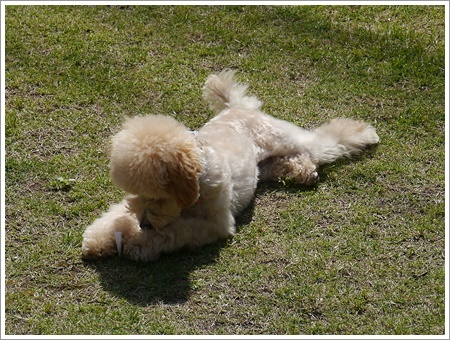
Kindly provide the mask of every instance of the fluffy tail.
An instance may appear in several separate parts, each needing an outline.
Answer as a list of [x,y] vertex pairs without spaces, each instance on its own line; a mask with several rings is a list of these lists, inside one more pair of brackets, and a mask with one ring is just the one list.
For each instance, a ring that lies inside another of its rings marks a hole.
[[379,143],[379,137],[373,127],[363,122],[353,120],[344,118],[338,118],[330,121],[314,130],[314,136],[310,147],[313,155],[319,164],[330,163],[341,157],[350,157],[361,152],[367,145]]
[[249,110],[259,109],[262,103],[255,97],[246,95],[246,92],[248,85],[238,83],[234,78],[234,71],[230,70],[225,70],[216,75],[210,75],[206,81],[203,90],[203,97],[209,104],[212,110],[217,113],[229,108],[240,107]]

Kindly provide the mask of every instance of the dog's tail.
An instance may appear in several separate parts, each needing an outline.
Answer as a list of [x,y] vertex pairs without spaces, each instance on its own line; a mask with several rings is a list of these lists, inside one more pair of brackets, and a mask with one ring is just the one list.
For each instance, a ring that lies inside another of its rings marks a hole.
[[368,145],[379,143],[379,137],[373,127],[366,123],[344,118],[332,119],[329,123],[322,125],[313,131],[312,139],[309,146],[311,152],[318,164],[330,163],[341,157],[350,157],[359,153]]
[[262,103],[255,97],[246,95],[246,92],[248,85],[238,83],[234,78],[234,71],[230,70],[225,70],[216,75],[210,75],[206,81],[203,90],[203,97],[209,103],[211,108],[214,112],[218,113],[225,109],[236,107],[240,107],[249,110],[259,109]]

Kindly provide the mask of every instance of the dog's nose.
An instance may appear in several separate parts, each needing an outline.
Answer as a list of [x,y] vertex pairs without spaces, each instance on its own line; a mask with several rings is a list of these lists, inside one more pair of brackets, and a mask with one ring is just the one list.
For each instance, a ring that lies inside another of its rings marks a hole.
[[153,227],[151,223],[145,218],[145,217],[141,219],[140,224],[140,228],[143,229],[152,229]]

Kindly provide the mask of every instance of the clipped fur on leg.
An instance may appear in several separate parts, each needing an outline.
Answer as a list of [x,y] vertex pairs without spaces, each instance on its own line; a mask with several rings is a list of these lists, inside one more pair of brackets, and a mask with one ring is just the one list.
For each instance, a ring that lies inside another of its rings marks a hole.
[[193,249],[216,241],[221,238],[225,238],[234,234],[234,218],[230,213],[224,211],[223,213],[207,219],[203,219],[187,217],[179,217],[165,228],[161,230],[156,229],[142,230],[132,236],[124,239],[124,255],[131,260],[140,261],[153,261],[159,258],[162,253],[172,252],[186,247]]

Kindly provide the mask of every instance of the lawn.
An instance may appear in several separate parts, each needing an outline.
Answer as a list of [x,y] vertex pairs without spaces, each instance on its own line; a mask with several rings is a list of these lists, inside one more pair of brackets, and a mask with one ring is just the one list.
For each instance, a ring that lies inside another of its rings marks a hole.
[[[445,6],[436,6],[105,6],[63,6],[7,5],[6,9],[5,76],[5,212],[1,227],[5,240],[5,310],[4,329],[6,335],[187,334],[316,334],[441,335],[445,333],[445,204]],[[213,116],[200,94],[207,75],[227,68],[236,69],[239,80],[250,84],[249,92],[263,100],[263,111],[310,129],[339,116],[367,121],[378,130],[380,144],[352,160],[343,160],[320,169],[320,183],[312,188],[297,187],[288,182],[260,184],[253,203],[238,219],[238,232],[234,237],[194,251],[182,251],[166,255],[153,263],[135,263],[116,257],[101,262],[88,262],[81,259],[82,231],[112,203],[119,201],[124,193],[113,187],[108,174],[108,142],[126,116],[161,113],[173,116],[193,130],[200,127]]]

